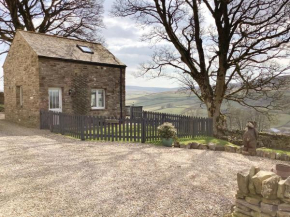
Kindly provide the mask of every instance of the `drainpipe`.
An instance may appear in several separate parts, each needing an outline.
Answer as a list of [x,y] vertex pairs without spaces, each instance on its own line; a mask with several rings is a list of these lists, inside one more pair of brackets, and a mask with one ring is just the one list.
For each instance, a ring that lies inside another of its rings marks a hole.
[[123,110],[122,95],[123,88],[122,87],[123,83],[122,82],[122,68],[120,68],[120,110],[121,108],[120,114],[120,118],[123,118],[123,111],[121,110]]

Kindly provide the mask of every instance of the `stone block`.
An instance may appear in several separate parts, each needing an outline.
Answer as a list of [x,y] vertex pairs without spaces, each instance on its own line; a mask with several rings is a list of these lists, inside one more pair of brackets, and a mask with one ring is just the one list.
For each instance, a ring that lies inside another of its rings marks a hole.
[[240,207],[236,207],[235,206],[234,211],[240,213],[250,216],[251,216],[251,211],[246,211],[242,209],[238,208]]
[[277,217],[290,217],[290,212],[278,211],[277,213]]
[[193,142],[195,143],[191,143],[192,150],[193,149],[198,149],[200,145],[199,143]]
[[244,199],[246,195],[242,193],[238,190],[235,196],[237,199]]
[[251,211],[251,209],[242,205],[243,204],[236,204],[236,208],[237,207],[242,210],[249,212]]
[[270,215],[275,216],[278,209],[278,206],[276,205],[266,204],[262,202],[261,205],[261,210],[262,212]]
[[273,217],[270,215],[265,213],[261,213],[260,216],[261,217]]
[[262,198],[262,202],[268,204],[277,205],[281,204],[281,200],[277,199],[273,200],[264,198]]
[[261,217],[261,212],[259,212],[251,211],[251,216],[254,217]]
[[236,152],[237,153],[242,154],[243,148],[241,147],[237,147]]
[[232,216],[235,217],[248,217],[250,216],[236,211],[234,211]]
[[289,161],[289,156],[286,154],[281,154],[280,159],[280,160],[285,161]]
[[251,194],[255,195],[256,193],[254,185],[252,179],[252,177],[260,171],[260,168],[253,166],[252,166],[249,172],[249,185],[248,187]]
[[217,145],[215,149],[215,151],[225,151],[225,146],[219,145]]
[[270,158],[274,160],[275,158],[276,160],[276,153],[275,152],[271,152],[270,154]]
[[261,212],[261,210],[260,206],[254,205],[249,203],[244,200],[240,199],[236,199],[236,204],[240,204],[248,208],[257,212]]
[[260,171],[255,175],[253,176],[251,180],[252,180],[255,188],[255,190],[257,194],[261,194],[262,188],[262,182],[267,179],[271,177],[276,175],[275,173],[267,171]]
[[288,198],[282,198],[281,200],[285,203],[286,203],[290,204],[290,199]]
[[225,146],[225,151],[227,152],[236,153],[236,151],[237,147],[233,146]]
[[261,150],[256,150],[257,156],[262,157],[263,155],[263,151]]
[[278,206],[278,210],[281,211],[285,211],[290,212],[290,204],[284,203],[283,204],[279,204]]
[[248,188],[249,180],[249,172],[246,172],[245,171],[237,173],[237,179],[239,191],[244,194],[248,194],[249,192]]
[[174,142],[174,147],[176,148],[180,148],[180,143],[178,142]]
[[186,149],[192,149],[192,143],[190,143],[186,145]]
[[269,199],[277,199],[278,182],[280,181],[281,177],[277,175],[275,175],[263,181],[262,182],[262,188],[261,193],[264,198]]
[[261,200],[256,198],[250,197],[246,197],[245,200],[246,201],[251,204],[255,205],[259,205],[261,201]]
[[211,150],[215,151],[216,149],[216,147],[217,145],[213,143],[209,143],[208,145],[208,149]]
[[290,185],[287,185],[287,179],[285,183],[285,188],[284,197],[289,198],[290,198]]
[[200,144],[199,147],[199,149],[203,150],[207,150],[208,148],[209,147],[205,144]]
[[183,143],[180,143],[180,148],[182,148],[187,149],[187,145]]
[[280,180],[278,183],[277,197],[281,199],[284,198],[285,186],[285,184],[286,180]]

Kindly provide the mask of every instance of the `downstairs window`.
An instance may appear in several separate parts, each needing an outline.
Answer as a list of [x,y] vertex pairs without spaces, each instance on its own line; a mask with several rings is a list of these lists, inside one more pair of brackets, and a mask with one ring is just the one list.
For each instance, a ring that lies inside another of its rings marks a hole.
[[101,89],[92,89],[91,92],[91,108],[94,109],[104,109],[105,107],[105,90]]

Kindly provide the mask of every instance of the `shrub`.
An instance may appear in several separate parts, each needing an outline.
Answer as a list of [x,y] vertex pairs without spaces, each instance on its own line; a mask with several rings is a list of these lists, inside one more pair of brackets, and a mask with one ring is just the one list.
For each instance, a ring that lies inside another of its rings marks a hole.
[[175,128],[171,123],[167,122],[163,123],[162,125],[158,126],[157,130],[159,135],[163,138],[169,139],[170,138],[176,139],[177,138],[176,136],[177,132]]

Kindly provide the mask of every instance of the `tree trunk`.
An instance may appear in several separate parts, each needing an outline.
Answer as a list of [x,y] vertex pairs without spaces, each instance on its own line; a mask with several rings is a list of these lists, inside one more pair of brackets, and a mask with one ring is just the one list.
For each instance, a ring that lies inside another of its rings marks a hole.
[[208,112],[208,116],[209,118],[213,118],[213,130],[214,136],[220,137],[219,136],[223,135],[223,132],[225,128],[225,119],[223,115],[221,113],[221,104],[223,103],[213,102],[208,102],[210,103],[206,103],[207,108]]

